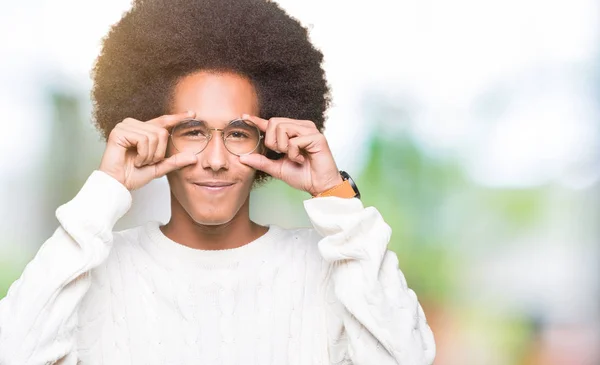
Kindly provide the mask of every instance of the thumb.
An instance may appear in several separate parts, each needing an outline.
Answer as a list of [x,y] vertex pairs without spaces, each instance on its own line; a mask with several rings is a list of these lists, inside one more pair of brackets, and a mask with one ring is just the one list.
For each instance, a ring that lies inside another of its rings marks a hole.
[[195,163],[197,162],[197,156],[191,153],[181,152],[183,153],[178,153],[167,158],[160,162],[155,165],[155,178],[161,177],[173,171]]
[[239,157],[241,162],[255,169],[260,170],[276,178],[280,179],[280,167],[283,160],[273,160],[269,159],[265,156],[257,153],[247,155],[243,155]]

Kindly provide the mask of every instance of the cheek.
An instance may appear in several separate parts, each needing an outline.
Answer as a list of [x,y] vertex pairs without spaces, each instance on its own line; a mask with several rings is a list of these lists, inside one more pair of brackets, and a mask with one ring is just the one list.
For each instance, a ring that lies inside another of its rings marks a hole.
[[182,179],[179,171],[172,171],[166,175],[171,192],[178,196],[179,197],[181,197],[181,193],[183,189]]
[[257,172],[258,171],[248,166],[241,163],[241,162],[237,161],[237,165],[238,163],[240,167],[240,175],[244,175],[244,181],[251,186],[255,178]]
[[256,170],[249,167],[238,162],[239,165],[236,167],[238,179],[240,181],[238,189],[236,189],[236,193],[231,195],[226,198],[230,200],[231,204],[235,205],[237,209],[245,202],[249,195],[253,185],[256,174]]

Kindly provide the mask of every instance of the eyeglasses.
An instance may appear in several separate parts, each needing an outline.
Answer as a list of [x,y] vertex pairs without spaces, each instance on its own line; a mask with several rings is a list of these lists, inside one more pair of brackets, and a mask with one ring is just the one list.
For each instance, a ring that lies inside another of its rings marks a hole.
[[226,149],[231,153],[238,156],[246,155],[255,151],[258,147],[263,136],[259,128],[250,121],[242,119],[236,119],[232,121],[224,128],[209,128],[204,121],[189,119],[179,124],[172,129],[170,134],[172,142],[176,150],[180,152],[189,152],[198,154],[205,149],[212,138],[215,131],[220,131]]

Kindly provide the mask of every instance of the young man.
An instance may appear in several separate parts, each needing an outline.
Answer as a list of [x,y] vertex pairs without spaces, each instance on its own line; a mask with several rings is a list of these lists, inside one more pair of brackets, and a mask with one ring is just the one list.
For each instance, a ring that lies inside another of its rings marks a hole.
[[[395,254],[386,249],[391,231],[375,208],[363,208],[357,189],[347,174],[339,171],[321,130],[330,97],[321,66],[322,54],[310,44],[306,30],[274,3],[254,0],[138,0],[108,34],[94,70],[93,94],[97,124],[108,140],[98,171],[94,171],[75,198],[56,210],[60,226],[45,243],[0,304],[0,364],[432,364],[435,352],[433,336],[414,292],[407,286]],[[312,195],[303,203],[314,228],[289,230],[253,223],[249,217],[250,188],[270,175]],[[113,226],[131,205],[131,191],[166,174],[171,190],[171,220],[163,226],[156,222],[114,233]]]

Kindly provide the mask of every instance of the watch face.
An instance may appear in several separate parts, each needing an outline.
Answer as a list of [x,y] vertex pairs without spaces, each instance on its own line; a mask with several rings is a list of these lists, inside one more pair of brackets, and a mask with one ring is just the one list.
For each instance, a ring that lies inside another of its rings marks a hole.
[[343,179],[349,182],[351,186],[356,194],[356,196],[355,197],[360,199],[360,193],[355,183],[348,173],[344,171],[340,171],[340,173]]

